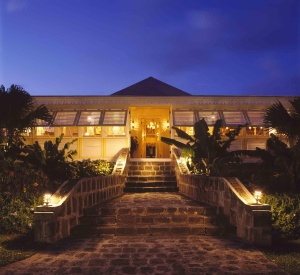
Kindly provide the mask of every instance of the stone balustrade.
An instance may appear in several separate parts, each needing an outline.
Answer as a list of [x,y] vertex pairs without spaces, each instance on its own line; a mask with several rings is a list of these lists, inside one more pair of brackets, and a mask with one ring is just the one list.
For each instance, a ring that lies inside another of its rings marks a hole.
[[177,151],[173,151],[172,156],[172,161],[175,167],[176,177],[178,186],[181,193],[197,201],[206,203],[217,206],[220,214],[224,214],[228,219],[228,220],[236,229],[237,237],[255,245],[270,246],[272,241],[271,228],[271,215],[270,206],[265,204],[259,204],[254,197],[237,178],[229,178],[202,176],[203,175],[182,174],[182,168],[183,164]]
[[65,182],[51,197],[48,205],[42,205],[37,207],[34,213],[34,219],[35,241],[40,242],[53,243],[59,240],[70,236],[70,229],[78,224],[79,219],[83,214],[84,209],[88,208],[105,201],[123,194],[126,178],[127,165],[129,156],[129,152],[128,148],[122,149],[116,162],[115,168],[112,174],[107,176],[101,176],[76,180],[70,180]]

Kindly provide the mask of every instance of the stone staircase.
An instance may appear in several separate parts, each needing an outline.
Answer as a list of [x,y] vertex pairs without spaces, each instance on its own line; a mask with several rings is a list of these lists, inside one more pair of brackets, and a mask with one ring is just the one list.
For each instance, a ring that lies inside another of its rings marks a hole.
[[131,160],[129,164],[127,181],[125,187],[124,192],[132,192],[136,193],[147,192],[178,192],[178,190],[174,168],[172,166],[170,161],[163,161],[147,160],[145,161]]
[[100,205],[84,210],[84,214],[79,221],[79,225],[71,229],[71,235],[76,237],[111,235],[117,236],[122,235],[172,236],[173,235],[215,235],[220,233],[223,229],[218,225],[221,216],[217,215],[217,211],[216,207],[205,204],[198,203],[179,193],[173,168],[170,161],[134,161],[129,164],[128,176],[123,195],[119,197]]
[[217,235],[223,230],[217,225],[218,219],[215,207],[203,204],[199,204],[182,195],[177,193],[160,192],[149,192],[147,193],[127,193],[122,196],[104,204],[93,207],[84,211],[84,215],[80,219],[80,225],[71,229],[71,235],[75,237],[83,237],[113,235],[118,236],[162,236],[185,235]]

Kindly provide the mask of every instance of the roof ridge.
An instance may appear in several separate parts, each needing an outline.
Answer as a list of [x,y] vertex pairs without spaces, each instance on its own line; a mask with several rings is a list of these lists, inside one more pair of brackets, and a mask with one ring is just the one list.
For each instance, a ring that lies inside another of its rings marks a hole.
[[155,78],[151,76],[149,77],[129,86],[110,95],[113,96],[188,96],[192,95],[184,91]]

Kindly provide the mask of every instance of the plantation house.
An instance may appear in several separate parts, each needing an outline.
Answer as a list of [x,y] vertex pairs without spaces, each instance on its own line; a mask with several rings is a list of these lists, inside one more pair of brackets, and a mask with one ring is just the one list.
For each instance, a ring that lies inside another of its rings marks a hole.
[[179,127],[189,134],[193,134],[193,125],[198,120],[204,118],[211,129],[217,119],[221,118],[223,122],[222,135],[239,124],[247,124],[247,127],[243,128],[238,138],[231,146],[229,150],[265,148],[266,141],[269,136],[269,132],[263,128],[263,118],[264,110],[272,104],[279,100],[284,105],[288,104],[289,97],[282,96],[278,97],[262,96],[225,96],[191,95],[185,92],[151,77],[150,77],[109,96],[36,96],[37,105],[45,104],[54,117],[52,121],[48,126],[42,121],[37,121],[37,127],[27,132],[27,142],[31,143],[38,140],[40,144],[64,134],[63,144],[76,138],[76,142],[72,144],[71,149],[76,149],[78,153],[76,159],[105,159],[111,161],[115,159],[122,148],[130,146],[132,136],[137,138],[139,145],[132,158],[170,158],[170,146],[159,141],[162,136],[176,138],[172,125]]

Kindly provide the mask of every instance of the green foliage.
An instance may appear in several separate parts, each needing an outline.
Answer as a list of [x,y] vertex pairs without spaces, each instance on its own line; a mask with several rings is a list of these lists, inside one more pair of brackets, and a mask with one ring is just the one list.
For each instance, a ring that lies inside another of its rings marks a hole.
[[[35,120],[40,119],[49,122],[52,117],[47,108],[43,105],[36,107],[34,98],[30,96],[30,94],[20,86],[16,85],[12,85],[7,89],[2,85],[0,88],[0,141],[1,145],[3,142],[7,144],[9,150],[12,144],[16,144],[15,139],[22,135],[25,130],[35,125]],[[6,149],[5,153],[9,153],[11,151]],[[2,149],[2,155],[4,152]]]
[[25,160],[32,164],[36,167],[41,169],[47,174],[50,179],[57,180],[65,180],[71,177],[74,171],[72,171],[72,166],[68,162],[68,160],[73,160],[73,156],[78,152],[75,150],[70,150],[70,146],[78,140],[76,138],[70,142],[67,142],[60,150],[60,145],[63,138],[63,133],[60,137],[56,138],[55,142],[49,141],[45,141],[43,149],[37,141],[32,145],[27,145],[24,149],[26,156]]
[[176,127],[172,127],[176,132],[179,138],[184,139],[185,143],[174,139],[163,137],[160,140],[170,145],[174,145],[179,148],[182,149],[185,154],[189,155],[192,163],[188,164],[190,169],[196,173],[205,174],[215,175],[219,174],[219,168],[218,164],[219,160],[229,155],[227,151],[231,144],[239,134],[239,133],[243,126],[239,125],[236,129],[232,130],[226,134],[227,139],[222,139],[220,133],[222,125],[222,120],[220,119],[216,121],[214,127],[213,132],[214,133],[210,134],[208,126],[204,118],[195,123],[194,127],[194,131],[195,135],[191,136],[186,133],[180,129]]
[[108,162],[104,160],[94,160],[94,161],[87,159],[88,160],[76,161],[69,164],[71,165],[73,174],[70,178],[74,179],[86,177],[101,176],[109,175],[112,173],[113,167],[112,163]]
[[277,194],[273,195],[264,195],[262,202],[270,205],[272,213],[272,223],[275,235],[275,237],[286,239],[295,239],[300,238],[300,211],[299,213],[300,205],[300,194]]
[[18,232],[23,233],[28,231],[32,227],[33,217],[31,211],[34,206],[41,203],[41,197],[46,190],[53,191],[58,187],[49,181],[46,175],[42,171],[35,169],[32,165],[13,161],[9,159],[7,160],[0,160],[0,211],[1,215],[0,220],[0,232]]
[[266,150],[261,149],[257,148],[257,151],[263,161],[263,163],[260,168],[257,172],[261,171],[260,175],[269,175],[265,179],[268,184],[268,190],[271,192],[291,192],[300,191],[300,142],[296,143],[294,146],[290,147],[279,139],[279,138],[272,134],[271,135],[267,142]]
[[288,138],[290,144],[295,144],[296,142],[300,142],[300,97],[296,97],[288,102],[292,105],[287,110],[279,101],[271,105],[266,111],[264,117],[264,122],[266,127],[270,127],[276,129],[277,133],[284,136]]

